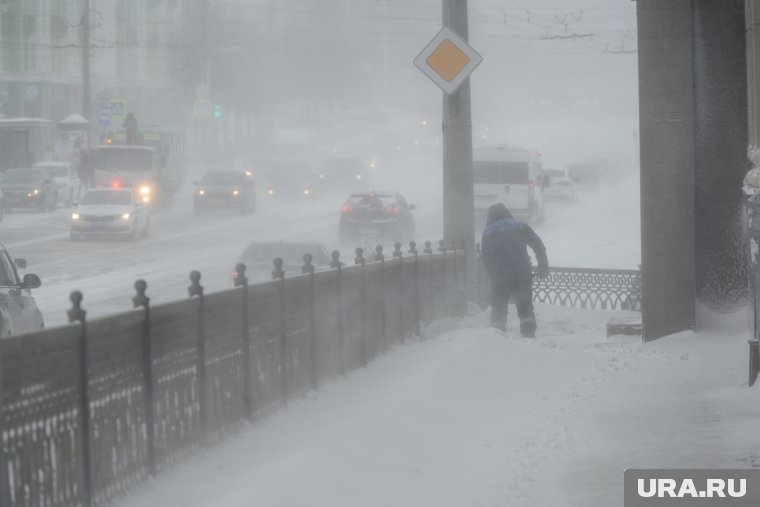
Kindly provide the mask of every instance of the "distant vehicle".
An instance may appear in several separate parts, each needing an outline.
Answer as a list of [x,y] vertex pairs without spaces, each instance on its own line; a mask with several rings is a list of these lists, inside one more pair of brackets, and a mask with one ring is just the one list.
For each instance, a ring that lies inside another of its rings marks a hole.
[[569,169],[543,169],[541,176],[541,184],[543,196],[546,198],[557,197],[567,199],[573,201],[577,201],[577,192],[576,188],[575,177]]
[[136,240],[142,237],[147,237],[150,229],[150,218],[148,206],[135,196],[131,188],[95,188],[87,191],[82,197],[76,209],[72,212],[70,222],[71,239],[76,242],[85,236],[123,236]]
[[[188,159],[186,136],[184,131],[160,126],[138,126],[138,145],[154,149],[159,159],[160,173],[158,180],[159,190],[165,194],[166,199],[170,199],[180,187],[187,171]],[[107,144],[114,146],[128,146],[126,129],[111,131],[107,139]]]
[[402,240],[413,239],[415,232],[415,221],[411,211],[415,209],[414,204],[408,204],[400,194],[393,192],[371,192],[351,194],[342,207],[339,225],[339,239],[343,242],[365,237],[385,237],[391,240]]
[[343,194],[358,191],[366,188],[370,185],[369,180],[369,171],[367,165],[360,158],[344,157],[333,157],[326,160],[320,167],[318,172],[319,186],[320,192],[339,192]]
[[4,245],[0,244],[0,337],[4,337],[33,332],[44,328],[43,316],[29,290],[41,287],[40,278],[34,274],[27,274],[20,280],[16,268],[26,269],[26,262],[23,258],[13,261]]
[[284,162],[271,162],[269,171],[263,175],[263,178],[266,189],[266,194],[269,199],[307,199],[313,196],[317,187],[315,183],[318,178],[312,169],[306,165],[300,163]]
[[70,162],[60,161],[46,162],[37,163],[34,167],[46,170],[53,180],[56,187],[56,191],[60,202],[70,206],[75,201],[79,199],[81,191],[81,183],[75,168]]
[[254,211],[256,204],[256,197],[252,178],[243,173],[232,171],[212,171],[206,173],[200,181],[195,181],[194,210],[196,215],[202,214],[214,209],[229,209],[237,211],[242,214]]
[[585,189],[592,190],[597,188],[601,182],[604,176],[599,166],[591,163],[568,164],[568,168],[576,178],[577,186]]
[[503,145],[490,148],[481,148],[473,151],[474,204],[476,215],[481,216],[486,214],[489,207],[500,202],[504,204],[515,218],[533,223],[540,223],[544,217],[544,211],[541,187],[538,180],[541,172],[540,155],[537,151]]
[[[264,280],[271,279],[271,274],[274,269],[273,260],[278,257],[283,259],[283,266],[286,276],[294,276],[302,274],[303,256],[308,253],[312,255],[312,264],[316,271],[328,269],[331,259],[325,247],[321,243],[291,242],[255,242],[248,245],[238,261],[246,265],[246,276],[250,279]],[[237,273],[232,273],[233,278]]]
[[40,211],[47,210],[52,211],[56,209],[58,200],[55,186],[47,171],[36,168],[22,168],[18,169],[7,169],[0,179],[0,189],[3,193],[5,210],[9,211],[15,208],[34,208]]
[[131,188],[139,200],[148,205],[156,205],[160,200],[164,205],[169,196],[165,194],[161,195],[165,190],[163,176],[163,160],[156,150],[150,147],[125,145],[121,146],[111,145],[98,147],[95,151],[92,180],[94,187],[114,187]]

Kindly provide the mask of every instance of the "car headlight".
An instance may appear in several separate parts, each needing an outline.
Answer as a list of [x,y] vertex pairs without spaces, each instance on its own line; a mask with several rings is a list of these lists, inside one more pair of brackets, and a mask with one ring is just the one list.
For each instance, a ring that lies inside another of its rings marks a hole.
[[238,189],[234,189],[236,190],[233,190],[232,195],[235,196],[236,196],[240,195],[240,191]]
[[249,177],[253,176],[253,171],[249,170],[246,170],[245,173],[245,175]]
[[273,189],[268,189],[267,192],[267,194],[271,196],[275,193]]
[[79,220],[80,216],[78,212],[72,212],[71,219],[74,220]]
[[205,190],[201,189],[198,190],[198,195],[202,196],[205,195]]
[[142,197],[142,202],[144,203],[148,203],[150,201],[150,197],[146,195]]
[[303,193],[305,194],[303,195],[310,195],[310,189],[306,188],[308,189],[304,189]]
[[32,197],[38,195],[39,195],[40,192],[39,189],[32,189],[28,194],[27,193],[28,197]]
[[123,213],[121,216],[122,219],[125,220],[129,220],[131,218],[131,214],[129,213]]
[[361,174],[357,174],[356,177],[357,180],[361,180],[362,179],[362,175]]
[[139,190],[140,194],[144,196],[146,195],[150,195],[151,193],[151,188],[148,186],[144,186],[146,185],[142,186],[141,186]]

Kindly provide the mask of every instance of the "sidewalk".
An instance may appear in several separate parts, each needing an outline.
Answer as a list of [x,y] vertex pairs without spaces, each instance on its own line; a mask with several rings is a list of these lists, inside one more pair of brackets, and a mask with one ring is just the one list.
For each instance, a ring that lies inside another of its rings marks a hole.
[[747,388],[747,336],[682,333],[645,345],[631,337],[604,337],[607,319],[626,312],[590,312],[538,305],[539,335],[534,341],[520,338],[512,319],[507,335],[485,327],[485,314],[428,328],[424,338],[399,347],[360,370],[355,371],[217,447],[213,447],[132,494],[120,507],[289,507],[311,505],[337,507],[437,506],[622,506],[622,481],[624,468],[760,467],[760,388]]

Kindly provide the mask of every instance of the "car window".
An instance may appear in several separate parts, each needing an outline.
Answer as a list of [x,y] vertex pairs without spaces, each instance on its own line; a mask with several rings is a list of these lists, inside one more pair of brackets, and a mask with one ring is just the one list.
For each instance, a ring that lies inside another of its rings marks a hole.
[[485,184],[527,184],[530,178],[529,174],[530,168],[528,162],[479,161],[474,161],[474,183]]
[[19,285],[15,270],[11,261],[6,252],[2,252],[0,255],[0,286],[6,287]]
[[243,185],[244,183],[243,175],[241,173],[233,172],[209,172],[204,175],[201,181],[201,184],[208,185]]
[[355,194],[349,197],[348,203],[354,207],[359,208],[384,208],[395,204],[395,197],[387,195],[356,194]]
[[60,165],[48,165],[46,166],[38,166],[45,170],[50,176],[55,177],[68,177],[68,170],[66,166]]
[[408,206],[405,200],[402,196],[398,195],[397,198],[398,204],[403,208],[407,208]]
[[29,183],[36,182],[42,179],[42,171],[38,170],[25,170],[27,169],[16,170],[10,169],[5,172],[0,180],[4,183]]
[[88,191],[82,198],[80,202],[83,205],[133,205],[132,193],[129,191]]

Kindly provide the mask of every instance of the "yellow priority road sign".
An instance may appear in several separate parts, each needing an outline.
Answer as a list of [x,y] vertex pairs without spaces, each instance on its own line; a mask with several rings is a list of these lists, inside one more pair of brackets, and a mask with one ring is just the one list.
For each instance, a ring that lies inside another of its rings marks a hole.
[[415,65],[447,94],[453,94],[469,76],[472,71],[481,63],[482,57],[463,39],[448,27],[444,27],[431,41],[414,60]]

